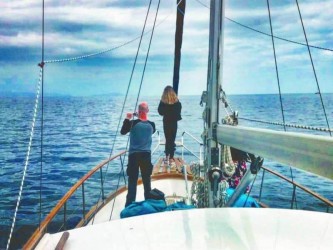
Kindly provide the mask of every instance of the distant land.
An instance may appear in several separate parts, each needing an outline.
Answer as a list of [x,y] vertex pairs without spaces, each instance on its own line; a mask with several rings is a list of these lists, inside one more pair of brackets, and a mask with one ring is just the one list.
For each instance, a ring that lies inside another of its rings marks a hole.
[[[36,95],[36,93],[28,92],[0,92],[0,97],[35,97]],[[57,94],[44,94],[44,96],[48,96],[61,97],[68,97],[71,95]]]
[[[45,98],[46,97],[102,97],[119,96],[123,96],[126,94],[122,93],[110,93],[104,94],[84,95],[81,96],[64,94],[54,93],[44,93]],[[0,97],[27,97],[34,98],[36,97],[36,93],[28,92],[7,92],[9,91],[1,92],[0,90]],[[227,96],[251,95],[278,95],[278,93],[269,93],[263,94],[265,93],[260,93],[258,94],[227,94]],[[285,95],[292,95],[313,94],[320,94],[317,92],[315,93],[283,93],[282,96]],[[333,93],[321,93],[322,95],[333,94]],[[180,96],[189,96],[185,94],[184,94],[180,94]],[[199,94],[197,95],[188,95],[191,96],[200,96]]]
[[[0,90],[0,97],[36,97],[36,93],[28,92],[1,92]],[[75,97],[77,96],[68,95],[68,94],[50,93],[44,93],[44,96],[47,97]],[[90,97],[100,97],[117,96],[121,96],[125,94],[117,93],[108,93],[110,94],[90,95]]]

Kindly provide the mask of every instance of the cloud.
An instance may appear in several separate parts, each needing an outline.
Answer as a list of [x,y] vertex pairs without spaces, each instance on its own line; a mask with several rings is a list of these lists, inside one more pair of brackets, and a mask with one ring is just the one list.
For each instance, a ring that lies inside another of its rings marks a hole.
[[[81,1],[54,0],[46,1],[45,18],[45,60],[75,57],[101,51],[121,45],[140,36],[149,1],[119,0]],[[236,92],[244,89],[251,90],[251,87],[244,87],[245,82],[252,84],[253,91],[266,91],[270,77],[275,77],[275,66],[271,38],[251,31],[225,20],[224,69],[225,86],[231,86],[231,90]],[[2,55],[0,62],[12,62],[20,60],[35,66],[41,57],[41,2],[36,0],[14,0],[0,3],[1,12],[0,19],[0,51]],[[187,89],[200,93],[206,84],[209,32],[209,9],[195,1],[188,1],[185,15],[181,67],[181,78]],[[60,76],[64,72],[64,77],[71,80],[71,91],[83,81],[89,91],[93,91],[85,78],[94,73],[95,78],[89,81],[107,82],[108,74],[116,82],[126,85],[137,50],[139,38],[123,47],[105,54],[67,64],[49,66],[50,72],[57,75],[47,78],[55,84],[60,84],[54,91],[61,91],[62,83],[57,83],[52,77],[61,82]],[[155,82],[153,77],[158,78],[158,82],[170,83],[172,78],[176,11],[175,1],[161,1],[161,5],[148,60],[146,76],[147,82]],[[332,1],[307,1],[300,2],[301,11],[309,42],[314,45],[333,48],[332,39],[333,35],[331,18],[333,10]],[[270,28],[266,3],[261,1],[242,1],[237,0],[226,2],[226,16],[263,32],[270,33]],[[273,1],[271,5],[272,23],[275,35],[300,42],[305,41],[296,6],[291,7],[290,1]],[[307,48],[275,39],[276,52],[280,69],[289,73],[288,65],[297,70],[303,69],[305,65],[296,67],[296,63],[307,59]],[[153,22],[157,5],[157,1],[152,1],[151,12],[147,21],[146,33],[142,41],[137,63],[142,67],[148,47]],[[328,51],[314,52],[317,59],[321,64],[333,65],[332,53]],[[112,91],[117,87],[111,84],[109,88],[100,87],[99,91]],[[14,73],[9,69],[0,79],[12,79],[9,72]],[[157,86],[149,90],[159,92],[161,87]],[[330,76],[325,68],[325,80]],[[204,4],[209,5],[209,1],[201,0]],[[241,88],[234,87],[240,82]],[[190,82],[198,87],[191,87]],[[262,84],[255,85],[256,80]]]

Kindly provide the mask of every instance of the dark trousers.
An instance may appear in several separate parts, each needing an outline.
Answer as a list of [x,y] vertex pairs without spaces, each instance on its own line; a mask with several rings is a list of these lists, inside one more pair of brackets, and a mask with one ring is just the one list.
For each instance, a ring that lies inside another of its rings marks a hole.
[[137,184],[139,172],[139,167],[140,169],[144,187],[144,195],[145,199],[147,199],[151,190],[151,177],[153,166],[151,162],[151,152],[137,152],[129,154],[128,161],[128,166],[126,171],[128,176],[128,190],[125,207],[129,205],[134,202],[136,198]]
[[170,159],[174,157],[175,147],[176,146],[175,141],[176,136],[177,132],[177,121],[171,122],[169,122],[163,121],[163,125],[166,142],[165,147],[165,152],[166,156],[170,155]]

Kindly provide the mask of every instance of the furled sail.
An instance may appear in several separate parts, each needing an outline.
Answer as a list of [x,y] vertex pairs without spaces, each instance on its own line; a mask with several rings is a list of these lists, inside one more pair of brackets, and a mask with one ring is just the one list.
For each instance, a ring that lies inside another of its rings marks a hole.
[[184,18],[185,14],[186,0],[176,0],[177,2],[177,16],[176,23],[175,44],[175,49],[174,66],[173,83],[173,87],[176,93],[178,94],[179,79],[179,75],[181,56],[181,50],[182,42],[183,30]]

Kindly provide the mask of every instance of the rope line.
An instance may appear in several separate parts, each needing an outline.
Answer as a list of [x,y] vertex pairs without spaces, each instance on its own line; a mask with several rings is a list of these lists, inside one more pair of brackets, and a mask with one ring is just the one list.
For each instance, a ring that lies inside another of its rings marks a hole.
[[[270,29],[271,33],[271,37],[273,49],[274,54],[275,68],[277,78],[277,82],[278,86],[279,94],[280,105],[283,122],[283,124],[285,124],[285,119],[283,105],[281,90],[279,76],[278,66],[276,57],[275,42],[274,44],[273,30],[272,25],[271,14],[270,9],[269,0],[267,0],[267,5],[269,17]],[[286,131],[286,126],[284,125],[284,131]]]
[[[151,34],[148,48],[146,56],[143,70],[140,83],[139,89],[137,97],[135,106],[133,111],[135,111],[136,108],[138,104],[139,98],[141,93],[141,89],[143,84],[143,81],[145,73],[147,63],[150,51],[152,40],[154,34],[155,26],[158,14],[160,4],[160,0],[159,0],[156,12],[153,26]],[[180,0],[179,4],[181,2]]]
[[[290,172],[293,185],[294,184],[294,180],[293,171],[291,167],[292,166],[288,166],[290,167]],[[296,208],[297,210],[297,200],[296,189],[295,192],[295,196],[294,197]],[[295,188],[294,186],[293,188]]]
[[[126,179],[124,175],[124,163],[125,157],[123,161],[121,158],[121,157],[120,155],[121,166],[122,166],[118,175],[117,189],[116,187],[116,189],[117,191],[120,185],[121,176],[123,176],[125,181]],[[116,196],[113,200],[113,202],[110,215],[109,220],[110,221],[112,217],[115,203],[116,199]]]
[[[145,71],[150,50],[151,46],[152,38],[154,34],[154,31],[157,18],[160,4],[160,0],[159,0],[156,12],[153,26],[150,39],[148,48],[145,60],[145,62],[142,74],[139,88],[136,101],[133,112],[134,113],[137,106],[140,95],[144,77]],[[110,216],[110,219],[108,220],[111,220],[112,215],[116,198],[115,196]],[[130,137],[130,135],[127,140],[126,149],[128,149]],[[119,184],[119,179],[117,188],[118,190]],[[122,170],[124,173],[124,169],[122,166]],[[126,154],[126,152],[124,156],[125,158]],[[131,130],[130,128],[130,132],[131,134]],[[133,123],[132,124],[133,126]],[[119,177],[120,179],[120,176]]]
[[[59,59],[51,60],[46,60],[45,63],[60,63],[74,61],[83,59],[96,56],[99,55],[107,53],[125,46],[139,39],[142,36],[139,36],[135,38],[117,46],[101,51],[94,53],[89,54],[75,57]],[[148,34],[148,31],[147,32]]]
[[[134,113],[138,103],[138,101],[140,94],[144,76],[147,62],[148,57],[151,45],[152,38],[154,33],[155,26],[159,8],[160,2],[160,0],[159,0],[156,12],[153,26],[150,39],[148,48],[145,60],[145,62],[142,74],[141,80],[137,97],[133,112]],[[111,219],[112,215],[116,198],[117,197],[115,197],[111,212],[110,217],[110,221]],[[130,136],[128,136],[126,146],[126,148],[127,150],[129,146]],[[122,171],[124,174],[124,169],[122,164]],[[119,188],[119,180],[118,182],[117,189]],[[126,156],[126,152],[124,155],[124,159]],[[146,22],[144,27],[145,29],[146,24]],[[147,17],[148,15],[150,13],[147,13]],[[133,123],[130,125],[133,126]],[[131,134],[131,130],[130,128],[130,132]],[[138,50],[139,51],[140,47]],[[120,180],[120,175],[119,178]]]
[[[308,41],[304,25],[302,18],[301,12],[299,7],[298,0],[296,0],[296,2],[302,26],[304,35],[306,42],[309,55],[311,62],[312,67],[316,82],[318,90],[318,91],[320,98],[323,110],[327,125],[327,127],[330,131],[330,127],[328,119],[326,112],[325,106],[323,102],[323,98],[321,92],[319,84],[317,77],[316,71],[314,65],[310,49],[308,43]],[[329,130],[330,136],[332,136],[331,130],[330,132]]]
[[28,166],[33,137],[38,108],[38,103],[41,85],[41,80],[43,72],[43,71],[42,67],[40,70],[39,79],[37,87],[35,103],[33,117],[31,128],[29,141],[27,153],[24,167],[23,174],[19,191],[19,193],[16,206],[9,236],[6,249],[8,250],[10,245],[10,243],[15,225],[18,210],[22,196],[23,188],[24,183]]
[[41,64],[42,73],[41,86],[41,93],[42,91],[41,100],[41,132],[40,137],[41,135],[40,142],[40,160],[41,158],[40,165],[40,174],[39,179],[40,177],[39,183],[40,181],[39,208],[39,228],[40,230],[42,215],[42,187],[43,181],[42,183],[43,167],[43,146],[44,126],[44,64],[45,44],[45,1],[43,0],[42,5],[42,48],[41,53],[42,51]]
[[275,125],[290,127],[302,129],[312,130],[326,132],[333,132],[333,130],[332,130],[325,128],[316,127],[304,125],[288,124],[284,124],[277,122],[272,122],[260,120],[251,119],[247,118],[240,117],[237,119],[241,120],[245,120],[248,121],[261,123]]

